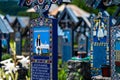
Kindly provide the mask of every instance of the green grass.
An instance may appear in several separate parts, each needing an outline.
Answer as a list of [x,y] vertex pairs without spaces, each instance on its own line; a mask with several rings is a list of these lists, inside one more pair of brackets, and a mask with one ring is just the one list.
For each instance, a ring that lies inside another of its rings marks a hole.
[[62,59],[59,59],[58,62],[58,80],[66,80],[67,78],[67,63],[62,63]]

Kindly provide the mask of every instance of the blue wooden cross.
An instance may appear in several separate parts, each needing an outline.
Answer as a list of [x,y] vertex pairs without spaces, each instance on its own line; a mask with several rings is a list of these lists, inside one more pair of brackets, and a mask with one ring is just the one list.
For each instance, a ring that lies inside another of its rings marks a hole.
[[62,0],[20,0],[19,3],[20,7],[21,6],[33,7],[34,8],[36,12],[40,14],[40,16],[47,16],[48,14],[48,12],[51,6],[51,4],[55,4],[55,3],[59,4],[62,3]]
[[96,18],[92,18],[92,22],[90,23],[92,23],[91,34],[91,67],[96,69],[97,70],[92,70],[91,74],[92,73],[93,75],[91,76],[96,75],[94,76],[102,74],[101,71],[102,66],[105,65],[109,65],[109,51],[110,53],[109,48],[109,33],[110,35],[109,30],[110,25],[109,23],[110,19],[109,17],[104,15],[103,17],[103,13],[100,12],[98,16]]

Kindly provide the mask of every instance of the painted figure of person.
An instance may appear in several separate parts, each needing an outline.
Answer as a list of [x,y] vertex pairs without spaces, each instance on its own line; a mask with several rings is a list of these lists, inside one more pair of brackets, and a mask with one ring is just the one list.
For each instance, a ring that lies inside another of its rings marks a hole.
[[97,32],[96,34],[96,27],[94,27],[93,32],[93,36],[96,36]]
[[97,42],[97,28],[95,26],[93,29],[93,38],[94,42]]
[[104,33],[105,38],[107,35],[107,28],[105,26]]
[[107,40],[107,35],[108,31],[107,33],[107,27],[105,27],[104,32],[104,42],[108,41]]
[[41,45],[40,34],[38,34],[38,36],[36,40],[35,41],[36,53],[37,54],[41,54]]
[[99,40],[104,37],[104,34],[102,26],[99,26],[98,29],[98,33],[97,34],[98,40]]

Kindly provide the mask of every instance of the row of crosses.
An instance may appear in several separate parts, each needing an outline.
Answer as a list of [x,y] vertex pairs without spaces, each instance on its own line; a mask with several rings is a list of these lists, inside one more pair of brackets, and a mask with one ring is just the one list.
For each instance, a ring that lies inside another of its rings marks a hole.
[[47,17],[48,16],[48,12],[52,4],[56,4],[60,5],[62,2],[67,3],[71,2],[71,0],[20,0],[19,2],[19,6],[22,6],[20,7],[24,6],[29,7],[33,7],[37,13],[39,13],[40,16],[43,16]]
[[33,7],[37,13],[39,13],[40,16],[47,16],[48,14],[48,12],[51,6],[51,4],[61,4],[62,2],[62,0],[20,0],[19,4],[20,6]]

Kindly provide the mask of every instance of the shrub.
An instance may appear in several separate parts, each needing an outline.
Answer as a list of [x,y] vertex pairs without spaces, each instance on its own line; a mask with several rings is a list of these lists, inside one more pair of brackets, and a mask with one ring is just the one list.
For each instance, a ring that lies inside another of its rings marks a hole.
[[3,54],[2,56],[2,60],[5,60],[11,58],[11,55],[6,53],[7,54]]

